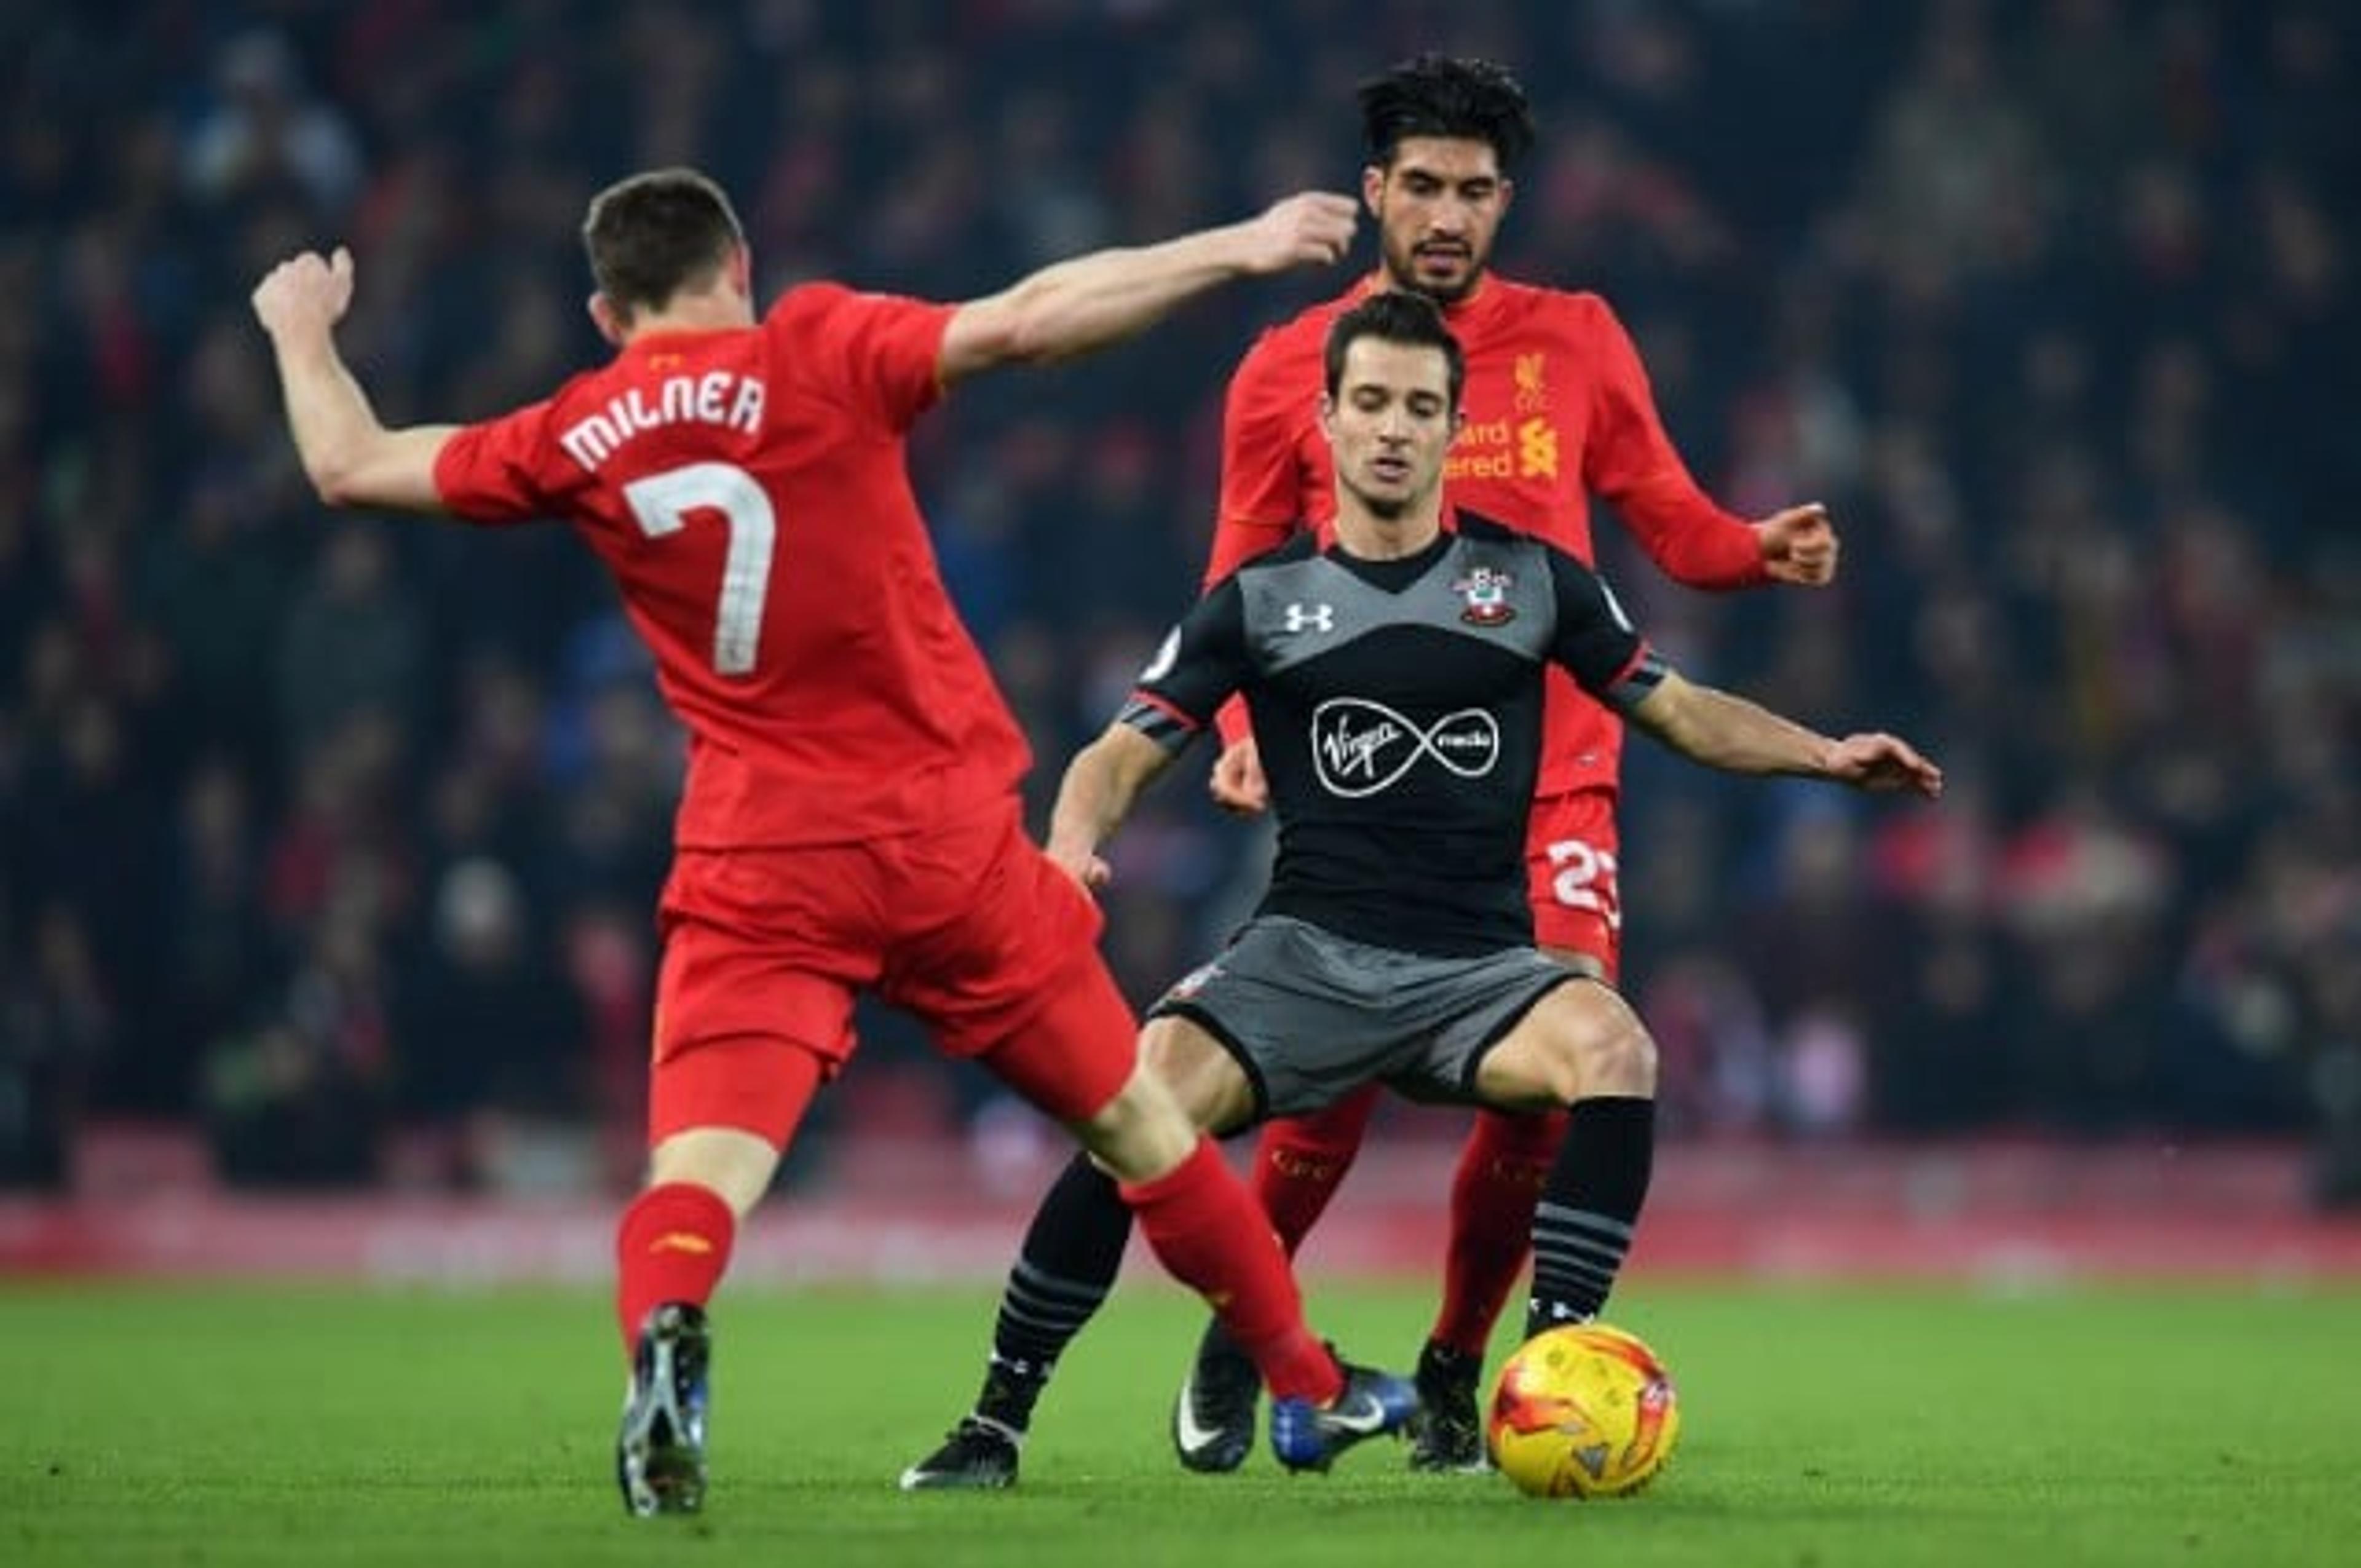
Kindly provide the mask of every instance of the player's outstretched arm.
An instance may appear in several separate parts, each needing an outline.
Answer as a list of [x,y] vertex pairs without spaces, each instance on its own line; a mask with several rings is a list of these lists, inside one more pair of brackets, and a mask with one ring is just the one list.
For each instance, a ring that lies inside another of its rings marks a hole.
[[1112,872],[1096,850],[1127,817],[1140,792],[1172,763],[1173,753],[1129,725],[1117,720],[1076,755],[1063,775],[1052,816],[1046,852],[1087,889],[1094,890],[1108,882]]
[[960,306],[946,329],[937,369],[945,386],[983,370],[1012,363],[1049,363],[1083,355],[1137,334],[1186,301],[1228,280],[1339,260],[1350,247],[1359,210],[1353,197],[1333,192],[1304,192],[1285,198],[1253,219],[1142,247],[1107,249],[1051,265],[1003,291]]
[[253,309],[270,339],[291,431],[304,470],[324,500],[332,505],[437,510],[443,506],[433,477],[436,455],[457,427],[444,425],[386,429],[336,348],[333,331],[349,306],[355,280],[350,251],[339,246],[330,258],[307,251],[280,263],[264,277],[252,294]]
[[1687,680],[1669,671],[1647,696],[1623,711],[1628,718],[1689,759],[1727,772],[1758,774],[1783,774],[1824,779],[1872,792],[1909,792],[1931,798],[1941,794],[1942,771],[1905,741],[1884,733],[1856,734],[1836,740],[1741,698]]
[[1647,554],[1674,580],[1701,589],[1725,590],[1772,583],[1820,587],[1834,579],[1839,553],[1838,534],[1825,507],[1815,502],[1791,507],[1751,523],[1719,507],[1698,487],[1665,431],[1643,364],[1626,329],[1603,300],[1582,295],[1598,381],[1589,437],[1584,446],[1584,483],[1609,501]]

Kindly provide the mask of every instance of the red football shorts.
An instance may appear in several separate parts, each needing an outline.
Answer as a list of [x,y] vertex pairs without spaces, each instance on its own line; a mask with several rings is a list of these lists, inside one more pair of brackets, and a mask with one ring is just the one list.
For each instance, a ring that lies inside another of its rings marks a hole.
[[1530,896],[1538,944],[1543,948],[1587,955],[1604,966],[1605,978],[1612,982],[1619,973],[1621,915],[1620,905],[1614,790],[1596,789],[1536,799],[1530,817],[1527,852]]
[[659,908],[664,950],[658,982],[651,1094],[650,1145],[689,1127],[732,1126],[784,1146],[803,1109],[802,1072],[779,1072],[777,1051],[806,1052],[832,1078],[854,1048],[853,998],[863,988],[924,1019],[945,1055],[977,1058],[1043,1113],[1068,1122],[1100,1111],[1127,1081],[1136,1061],[1137,1024],[1095,948],[1101,918],[1094,902],[1027,839],[1013,800],[977,816],[907,835],[863,842],[797,848],[678,852]]

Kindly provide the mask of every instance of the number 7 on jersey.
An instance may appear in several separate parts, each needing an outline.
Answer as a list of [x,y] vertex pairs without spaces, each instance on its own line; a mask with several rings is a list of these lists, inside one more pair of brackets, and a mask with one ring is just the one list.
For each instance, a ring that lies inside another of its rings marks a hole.
[[716,615],[712,659],[715,671],[721,675],[749,675],[755,666],[776,532],[775,514],[767,496],[752,477],[732,463],[701,462],[645,476],[622,487],[621,493],[644,535],[656,540],[682,531],[691,511],[718,510],[727,522],[728,539]]

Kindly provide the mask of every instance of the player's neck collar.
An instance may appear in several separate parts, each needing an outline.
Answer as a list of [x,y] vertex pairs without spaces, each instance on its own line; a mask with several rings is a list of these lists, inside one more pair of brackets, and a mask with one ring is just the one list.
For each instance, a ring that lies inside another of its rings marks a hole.
[[1323,543],[1326,550],[1358,560],[1378,561],[1400,560],[1425,557],[1457,532],[1455,515],[1448,501],[1443,501],[1437,508],[1435,534],[1402,554],[1394,556],[1364,556],[1351,550],[1346,544],[1335,519],[1330,519]]

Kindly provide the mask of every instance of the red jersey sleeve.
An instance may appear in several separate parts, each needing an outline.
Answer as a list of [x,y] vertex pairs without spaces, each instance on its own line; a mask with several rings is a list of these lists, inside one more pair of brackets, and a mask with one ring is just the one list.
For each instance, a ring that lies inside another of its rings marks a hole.
[[1750,523],[1718,506],[1699,488],[1664,430],[1644,367],[1627,331],[1604,301],[1585,295],[1591,316],[1585,328],[1588,352],[1598,370],[1591,432],[1583,453],[1585,486],[1609,502],[1648,554],[1670,577],[1692,587],[1721,589],[1757,586],[1768,581],[1757,536]]
[[773,307],[763,325],[779,356],[837,389],[851,411],[893,432],[904,432],[942,395],[939,368],[942,338],[957,306],[883,294],[857,292],[840,284],[809,284],[787,291]]
[[1240,363],[1230,382],[1224,400],[1217,519],[1203,584],[1209,588],[1248,560],[1288,540],[1306,515],[1296,450],[1301,418],[1312,391],[1272,334],[1265,334]]
[[[1312,389],[1274,334],[1266,334],[1249,351],[1233,374],[1224,400],[1217,518],[1202,585],[1209,590],[1230,576],[1239,565],[1287,541],[1301,522],[1305,510],[1296,450],[1299,420]],[[1233,697],[1217,712],[1216,726],[1224,748],[1248,737],[1250,725],[1244,701]]]
[[436,456],[433,479],[445,507],[455,517],[479,523],[509,523],[557,516],[561,510],[555,495],[564,477],[553,477],[549,469],[559,454],[550,433],[554,400],[532,404],[494,419],[461,427],[443,445]]

